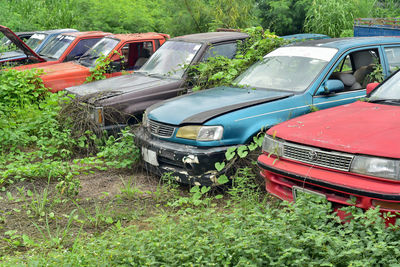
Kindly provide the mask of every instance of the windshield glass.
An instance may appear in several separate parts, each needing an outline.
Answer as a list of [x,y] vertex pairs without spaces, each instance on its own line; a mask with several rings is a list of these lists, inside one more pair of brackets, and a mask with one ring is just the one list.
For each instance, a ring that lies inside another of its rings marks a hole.
[[43,41],[46,38],[47,34],[40,33],[36,33],[27,40],[26,43],[32,50],[35,50]]
[[399,91],[400,83],[400,72],[398,72],[394,75],[373,92],[370,97],[370,100],[390,99],[393,100],[393,99],[400,100],[400,89]]
[[184,73],[186,68],[183,68],[184,65],[190,64],[193,59],[200,48],[201,44],[197,43],[193,43],[176,41],[167,41],[154,53],[138,72],[144,72],[150,75],[164,76],[168,76],[172,78],[180,79]]
[[263,60],[254,64],[236,79],[234,82],[240,86],[255,88],[261,88],[296,92],[300,92],[305,90],[333,57],[337,53],[337,49],[332,48],[312,47],[283,47],[277,49],[265,56]]
[[9,42],[10,44],[10,40],[5,36],[1,33],[0,34],[0,45],[4,46],[8,44]]
[[66,35],[58,35],[57,37],[48,43],[47,43],[43,49],[40,53],[40,55],[51,59],[56,60],[60,58],[60,57],[73,41],[74,41],[75,37]]
[[91,68],[95,67],[96,60],[102,55],[108,55],[117,45],[120,41],[121,40],[109,38],[103,38],[94,46],[89,50],[79,59],[79,63],[83,65],[84,66]]

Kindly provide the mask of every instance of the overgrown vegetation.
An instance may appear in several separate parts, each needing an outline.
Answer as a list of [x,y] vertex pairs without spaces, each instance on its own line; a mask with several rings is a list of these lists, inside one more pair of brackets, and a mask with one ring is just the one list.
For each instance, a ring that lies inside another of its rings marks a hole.
[[[27,265],[158,265],[170,266],[175,265],[360,266],[392,265],[398,262],[399,229],[397,225],[386,228],[378,209],[365,212],[352,207],[346,209],[354,218],[345,224],[339,220],[329,203],[305,197],[293,204],[273,200],[263,189],[254,160],[262,141],[262,135],[254,139],[252,144],[229,150],[225,161],[214,165],[218,171],[234,164],[231,172],[221,175],[217,181],[221,184],[231,183],[224,191],[202,186],[187,188],[178,185],[170,174],[159,180],[141,172],[139,148],[134,144],[134,137],[129,127],[116,136],[101,135],[96,128],[76,126],[91,122],[78,118],[86,118],[88,114],[77,113],[73,116],[62,116],[74,98],[63,93],[49,94],[36,71],[1,70],[0,75],[0,213],[0,260],[4,266]],[[255,27],[249,28],[250,40],[242,44],[236,59],[213,58],[190,69],[190,78],[195,90],[230,84],[242,71],[273,49],[286,43],[271,32],[281,35],[309,31],[337,36],[350,35],[353,18],[359,16],[397,16],[398,2],[393,0],[381,1],[366,0],[348,1],[303,0],[299,1],[285,0],[210,0],[144,1],[108,0],[104,1],[62,0],[0,0],[0,22],[17,31],[59,28],[76,28],[80,30],[102,30],[116,33],[155,31],[168,33],[173,36],[211,30],[221,27],[234,28],[263,25],[271,31]],[[108,64],[104,61],[103,68],[94,69],[89,81],[101,79]],[[380,69],[375,69],[371,78],[379,79]]]
[[[379,265],[388,266],[398,263],[399,230],[397,225],[386,229],[378,209],[363,212],[355,208],[349,208],[345,211],[352,212],[353,220],[342,224],[329,203],[307,196],[299,197],[295,205],[284,202],[278,205],[248,188],[237,185],[228,191],[242,194],[239,199],[226,197],[222,200],[203,189],[192,190],[188,197],[170,196],[167,200],[167,204],[174,200],[180,203],[171,210],[167,209],[155,216],[150,217],[137,225],[123,227],[120,220],[117,221],[101,212],[97,215],[98,219],[91,217],[94,223],[102,221],[114,225],[100,237],[76,238],[69,248],[65,248],[62,243],[48,254],[35,254],[26,258],[16,257],[4,257],[3,266],[18,264],[55,266],[63,265],[108,266],[130,265],[137,266],[188,266],[213,265],[222,266],[226,265],[283,266],[374,266]],[[32,247],[38,246],[33,239],[15,236],[15,232],[8,232],[8,240],[16,242],[20,239],[23,246]],[[72,220],[79,221],[79,217],[74,217],[75,213],[71,213]],[[261,197],[261,201],[255,201],[255,197]],[[186,197],[194,201],[183,201]],[[61,230],[60,239],[64,236]]]
[[[122,137],[118,139],[129,152],[129,156],[122,153],[120,147],[115,147],[116,140],[111,137],[105,140],[100,139],[94,134],[88,132],[76,138],[72,138],[71,119],[64,118],[60,121],[59,114],[61,104],[71,101],[64,93],[50,94],[44,86],[37,72],[30,70],[22,72],[14,70],[3,70],[0,74],[0,141],[2,145],[0,149],[0,185],[11,184],[17,181],[35,178],[57,179],[61,182],[60,191],[65,193],[76,192],[77,188],[69,188],[75,185],[80,185],[72,178],[83,171],[88,171],[94,168],[102,169],[109,165],[116,167],[125,167],[137,161],[138,152],[133,144],[131,135],[127,132],[122,132]],[[85,154],[80,158],[79,154],[94,144],[95,148],[91,154]],[[117,159],[121,159],[124,163],[120,163]],[[115,156],[117,150],[120,156]]]
[[305,32],[322,33],[337,37],[348,30],[352,30],[353,20],[358,17],[398,17],[399,3],[395,0],[356,0],[352,1],[338,0],[236,0],[179,0],[175,1],[163,0],[144,1],[110,0],[101,1],[93,0],[65,0],[61,1],[51,0],[0,0],[0,24],[5,25],[16,31],[39,30],[58,28],[76,28],[80,30],[101,30],[115,33],[156,31],[168,33],[172,36],[176,36],[190,33],[203,32],[220,28],[243,28],[260,25],[264,28],[281,35]]
[[280,46],[281,46],[287,43],[281,38],[268,31],[264,31],[261,27],[254,27],[244,30],[249,34],[250,38],[245,42],[239,45],[238,52],[234,59],[230,59],[223,57],[218,57],[210,58],[205,62],[200,62],[199,64],[189,67],[188,74],[188,84],[192,85],[194,91],[220,86],[229,85],[241,73],[251,65],[257,61],[262,59],[266,54]]

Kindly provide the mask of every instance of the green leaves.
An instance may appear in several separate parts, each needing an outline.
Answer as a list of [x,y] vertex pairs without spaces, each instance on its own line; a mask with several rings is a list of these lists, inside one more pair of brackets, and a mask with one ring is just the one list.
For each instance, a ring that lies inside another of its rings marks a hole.
[[225,183],[229,182],[229,180],[227,176],[225,175],[221,175],[217,180],[218,184],[220,185],[227,184]]
[[220,162],[216,162],[215,164],[215,168],[218,172],[222,170],[225,166],[225,162],[221,162],[220,164]]
[[236,147],[230,147],[230,149],[229,147],[225,153],[226,160],[230,161],[231,160],[233,159],[236,154],[235,149],[236,151]]
[[188,73],[188,84],[193,85],[194,90],[201,90],[214,87],[231,85],[235,78],[252,64],[261,59],[265,54],[286,43],[282,39],[272,34],[267,29],[265,33],[261,27],[254,27],[243,30],[251,36],[246,42],[238,44],[238,51],[236,57],[233,59],[229,59],[221,56],[209,58],[206,62],[201,62],[194,66],[189,66]]

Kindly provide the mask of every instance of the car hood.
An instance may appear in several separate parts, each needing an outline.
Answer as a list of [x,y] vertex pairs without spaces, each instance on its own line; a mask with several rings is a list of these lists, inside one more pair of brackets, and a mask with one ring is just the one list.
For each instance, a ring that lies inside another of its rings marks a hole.
[[292,93],[257,89],[256,90],[232,87],[219,87],[211,89],[205,90],[175,98],[153,105],[146,111],[150,119],[157,121],[174,125],[189,124],[201,124],[220,115],[236,110],[284,98],[293,95]]
[[276,131],[276,136],[283,139],[301,144],[314,146],[339,151],[357,154],[362,154],[393,158],[399,158],[400,144],[398,140],[400,129],[400,107],[398,106],[377,104],[359,101],[354,103],[313,113],[293,119],[278,125],[270,129],[267,133],[272,134]]
[[165,85],[172,83],[176,83],[177,80],[152,77],[137,73],[135,73],[128,75],[123,75],[103,80],[97,81],[82,85],[68,88],[66,90],[71,93],[75,94],[79,97],[91,98],[92,100],[96,98],[96,96],[103,99],[106,94],[109,97],[126,93],[134,91],[138,91]]
[[0,62],[3,62],[8,60],[17,58],[20,59],[26,58],[26,55],[23,53],[19,51],[7,51],[9,52],[4,52],[0,53]]
[[37,68],[43,70],[44,74],[43,73],[42,77],[47,76],[56,76],[61,75],[65,76],[78,72],[89,72],[89,69],[77,63],[73,62],[64,62],[66,63],[61,63],[50,65],[46,65],[42,67]]
[[38,55],[25,43],[13,32],[8,28],[4,26],[0,25],[0,32],[2,33],[26,55],[29,57],[33,57],[37,59],[38,61],[42,62],[46,61]]

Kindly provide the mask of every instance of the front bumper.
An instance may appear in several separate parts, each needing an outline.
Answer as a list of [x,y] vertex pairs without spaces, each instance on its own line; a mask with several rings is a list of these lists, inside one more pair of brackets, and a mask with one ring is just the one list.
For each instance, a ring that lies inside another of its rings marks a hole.
[[272,194],[283,200],[293,201],[293,187],[300,187],[316,193],[325,195],[328,201],[332,202],[335,207],[340,207],[354,205],[360,208],[365,209],[373,208],[379,205],[381,211],[400,212],[400,182],[370,177],[313,166],[296,162],[291,160],[279,159],[262,154],[258,159],[258,164],[261,169],[261,174],[264,178],[266,182],[266,190]]
[[148,170],[160,176],[169,172],[178,181],[186,184],[212,186],[217,185],[217,179],[224,171],[218,172],[215,168],[215,163],[224,161],[226,150],[231,146],[217,147],[209,147],[203,148],[176,143],[165,141],[153,136],[143,127],[139,127],[135,132],[135,139],[137,146],[141,147],[142,155]]

